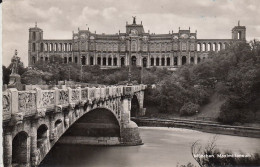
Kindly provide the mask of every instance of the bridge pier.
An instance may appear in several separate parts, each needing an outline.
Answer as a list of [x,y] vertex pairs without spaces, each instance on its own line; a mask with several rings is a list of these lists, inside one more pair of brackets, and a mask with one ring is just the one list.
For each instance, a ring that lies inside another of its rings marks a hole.
[[122,105],[121,122],[120,133],[121,137],[121,141],[120,141],[122,145],[138,145],[142,144],[142,141],[139,134],[138,127],[136,123],[130,120],[131,101],[131,96],[129,95],[130,96],[125,96],[122,100]]
[[38,162],[37,147],[37,121],[35,120],[32,121],[31,130],[31,135],[30,133],[31,141],[31,166],[37,166]]
[[3,142],[5,143],[3,143],[5,147],[4,148],[3,152],[4,156],[4,166],[7,167],[12,167],[12,134],[8,129],[5,133],[4,131],[4,140]]

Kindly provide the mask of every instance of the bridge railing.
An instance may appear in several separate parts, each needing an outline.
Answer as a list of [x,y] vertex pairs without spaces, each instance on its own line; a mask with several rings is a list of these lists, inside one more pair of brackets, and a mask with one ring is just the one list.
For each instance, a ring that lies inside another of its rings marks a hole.
[[62,89],[54,88],[51,90],[43,90],[39,88],[35,88],[34,90],[24,91],[18,91],[17,89],[13,88],[8,89],[2,93],[2,113],[3,121],[9,120],[15,115],[15,119],[20,120],[26,117],[35,115],[39,117],[45,116],[46,111],[69,106],[72,104],[77,104],[81,102],[91,102],[97,100],[104,100],[121,96],[129,95],[133,95],[134,93],[145,89],[147,85],[140,85],[126,86],[120,85],[122,86],[95,87],[89,88],[91,87],[79,88],[74,89],[68,88]]

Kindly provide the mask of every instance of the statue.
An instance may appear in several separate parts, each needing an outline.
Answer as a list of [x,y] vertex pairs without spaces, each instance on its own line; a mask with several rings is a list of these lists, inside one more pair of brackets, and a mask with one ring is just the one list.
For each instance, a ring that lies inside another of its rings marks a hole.
[[11,73],[9,82],[8,87],[9,88],[15,88],[19,90],[23,90],[23,85],[21,83],[21,78],[19,74],[18,73],[18,66],[20,62],[20,57],[17,56],[17,50],[15,50],[15,53],[11,60]]
[[133,24],[136,24],[136,16],[132,16],[133,18]]
[[11,74],[18,74],[18,64],[20,60],[20,59],[17,55],[17,50],[15,50],[15,53],[11,60],[12,66],[11,70],[12,70]]

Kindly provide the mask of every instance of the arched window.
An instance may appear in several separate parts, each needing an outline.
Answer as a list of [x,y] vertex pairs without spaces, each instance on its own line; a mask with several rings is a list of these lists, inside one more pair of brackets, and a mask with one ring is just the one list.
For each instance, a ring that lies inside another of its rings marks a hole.
[[48,138],[48,129],[46,125],[41,125],[37,130],[37,148],[41,148],[45,142]]
[[216,51],[216,46],[217,48],[216,43],[213,43],[213,45],[212,50],[215,51]]
[[32,64],[35,64],[36,60],[36,59],[33,55],[32,60]]
[[59,49],[61,50],[58,50],[62,52],[63,50],[63,44],[61,43],[59,45]]
[[186,63],[186,56],[182,56],[182,65],[185,65]]
[[218,51],[222,50],[222,43],[218,43]]
[[178,64],[178,58],[176,57],[174,57],[174,66],[177,66]]
[[82,56],[82,62],[81,60],[82,64],[82,65],[86,65],[86,57],[84,56]]
[[32,46],[32,51],[35,52],[36,50],[36,44],[34,42]]
[[47,51],[48,51],[48,43],[45,43],[44,50]]
[[156,66],[159,66],[159,58],[157,56],[156,61]]
[[69,51],[72,51],[72,45],[73,44],[69,43]]
[[136,66],[136,57],[134,56],[133,55],[131,59],[132,61],[132,66]]
[[36,40],[36,32],[33,32],[33,37],[32,35],[33,40]]
[[206,49],[206,44],[204,42],[202,45],[202,51],[204,51],[205,53]]
[[100,65],[101,65],[101,57],[98,57],[97,60],[97,64]]
[[68,63],[67,58],[68,57],[64,57],[64,63]]
[[161,58],[161,66],[165,66],[165,58]]
[[240,30],[237,35],[239,40],[241,39],[241,34],[242,34]]
[[92,55],[90,58],[90,65],[94,65],[94,59]]
[[28,154],[30,150],[28,149],[31,147],[28,147],[28,134],[26,132],[22,131],[23,132],[20,132],[14,137],[12,141],[10,141],[12,145],[12,162],[13,166],[25,164],[27,164],[29,160]]
[[211,43],[208,43],[207,46],[207,50],[210,51],[211,51]]
[[64,50],[66,53],[67,49],[67,43],[65,43],[64,46]]
[[62,125],[62,121],[63,120],[59,119],[55,122],[55,128],[60,127],[58,126]]
[[125,66],[125,58],[123,56],[121,59],[121,67],[124,66]]
[[147,67],[147,58],[144,57],[143,60],[143,67]]
[[40,57],[40,60],[43,61],[43,57]]
[[194,62],[194,57],[191,57],[190,60],[191,64],[195,63]]
[[114,67],[115,66],[117,66],[117,60],[116,56],[113,60]]
[[78,63],[78,57],[75,57],[74,60],[75,63]]
[[152,56],[151,61],[151,66],[154,66],[154,58]]
[[73,62],[72,61],[72,57],[69,57],[69,63]]
[[200,63],[201,60],[199,56],[197,59],[197,63]]
[[41,47],[40,48],[42,49],[40,49],[42,53],[44,50],[44,45],[45,44],[41,43]]
[[108,59],[108,66],[111,66],[112,64],[112,58],[110,56]]
[[103,57],[103,66],[106,66],[106,57]]
[[201,51],[201,44],[199,42],[197,45],[197,51]]
[[49,51],[53,51],[53,44],[51,42],[49,45]]
[[170,57],[167,57],[167,66],[170,66]]
[[54,46],[54,50],[56,53],[57,49],[57,43],[55,43]]
[[45,61],[48,61],[48,57],[45,57]]

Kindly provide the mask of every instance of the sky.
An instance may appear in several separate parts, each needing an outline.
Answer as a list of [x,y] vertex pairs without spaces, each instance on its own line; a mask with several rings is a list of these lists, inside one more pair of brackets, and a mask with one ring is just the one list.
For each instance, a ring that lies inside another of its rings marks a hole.
[[256,10],[260,5],[260,0],[4,0],[2,4],[2,41],[2,51],[3,49],[2,59],[3,65],[9,65],[15,49],[18,49],[18,55],[27,67],[28,63],[28,50],[29,28],[34,27],[36,21],[38,27],[43,29],[43,39],[72,39],[72,31],[77,32],[78,28],[83,29],[89,28],[91,32],[114,34],[119,32],[125,32],[126,21],[132,24],[132,16],[136,16],[137,24],[143,23],[145,31],[158,34],[162,33],[164,34],[170,31],[177,32],[179,28],[184,29],[190,28],[192,33],[197,29],[197,38],[204,39],[231,39],[231,29],[238,24],[238,20],[240,20],[240,25],[246,26],[246,31],[247,40],[260,39],[260,10]]

